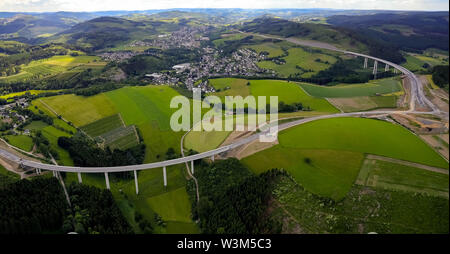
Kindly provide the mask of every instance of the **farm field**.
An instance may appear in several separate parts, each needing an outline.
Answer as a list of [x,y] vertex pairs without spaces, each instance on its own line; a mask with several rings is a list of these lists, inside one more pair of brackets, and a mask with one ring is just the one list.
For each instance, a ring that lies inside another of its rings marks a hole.
[[402,66],[414,72],[425,71],[424,64],[428,64],[429,66],[442,65],[448,65],[448,60],[447,62],[440,58],[436,58],[429,56],[425,54],[420,55],[416,54],[407,54],[404,56],[406,60],[406,63],[403,63]]
[[[162,217],[166,221],[187,222],[191,222],[190,213],[190,207],[191,205],[189,201],[188,196],[184,187],[177,189],[172,191],[148,198],[147,201],[150,207]],[[165,202],[164,206],[160,205]]]
[[[34,79],[48,77],[63,73],[72,69],[76,69],[82,66],[97,67],[101,67],[105,65],[105,62],[101,62],[99,57],[93,56],[73,56],[65,55],[63,56],[54,56],[49,58],[38,60],[33,61],[25,65],[21,65],[21,70],[18,74],[5,77],[0,77],[0,82],[10,82],[25,81],[30,79]],[[79,73],[82,69],[78,69]]]
[[[309,106],[313,111],[328,112],[334,113],[339,111],[325,99],[313,97],[307,94],[295,83],[279,80],[251,80],[228,78],[221,78],[219,79],[210,79],[211,84],[217,89],[221,89],[222,91],[211,93],[211,95],[219,96],[223,101],[225,96],[239,96],[245,97],[249,95],[258,96],[265,96],[268,104],[270,100],[270,96],[279,96],[278,101],[290,104],[300,102],[305,106]],[[227,90],[222,90],[227,87],[230,87]]]
[[6,94],[0,96],[1,99],[6,99],[13,98],[13,97],[25,95],[26,93],[30,93],[32,95],[37,95],[43,93],[53,92],[57,92],[61,90],[29,90],[27,91],[18,92]]
[[360,96],[362,97],[338,98],[329,98],[328,101],[332,103],[336,107],[340,109],[344,112],[353,112],[370,110],[382,108],[397,108],[397,96]]
[[186,136],[184,142],[184,148],[191,149],[198,152],[205,152],[217,148],[228,136],[232,132],[226,131],[190,131]]
[[248,81],[244,79],[224,78],[219,78],[217,79],[209,79],[210,85],[214,87],[216,90],[216,92],[212,94],[219,97],[223,100],[225,96],[236,96],[241,95],[239,96],[245,97],[249,95],[250,93],[250,89],[248,85],[247,86]]
[[255,50],[257,53],[266,52],[268,53],[267,57],[278,57],[283,55],[284,54],[283,47],[284,49],[287,45],[288,46],[286,42],[273,43],[269,42],[268,43],[256,44],[257,45],[245,46],[248,48]]
[[58,142],[58,138],[62,136],[68,137],[72,134],[60,130],[41,121],[34,121],[28,125],[23,128],[28,129],[32,131],[41,131],[44,137],[48,139],[52,148],[58,153],[59,157],[60,158],[56,159],[59,164],[64,165],[73,165],[73,162],[68,152],[60,147],[59,148]]
[[28,136],[24,135],[6,135],[5,138],[7,138],[8,143],[25,151],[29,152],[32,150],[33,144],[32,138]]
[[55,111],[63,117],[75,125],[80,127],[97,120],[117,113],[111,101],[107,98],[105,94],[100,94],[95,96],[87,97],[77,96],[73,94],[62,95],[42,98],[33,101],[33,105],[36,104],[41,103],[40,108],[45,108],[49,111]]
[[358,175],[365,154],[375,154],[448,169],[448,163],[424,142],[402,127],[378,120],[355,118],[331,118],[307,123],[284,131],[279,134],[279,144],[266,150],[254,154],[241,160],[254,172],[259,173],[275,168],[282,168],[288,171],[294,178],[298,182],[308,190],[318,195],[332,198],[336,200],[342,199],[350,189]]
[[[131,178],[127,180],[114,177],[114,173],[110,174],[111,190],[116,201],[124,215],[137,233],[141,232],[135,219],[136,213],[142,214],[145,218],[151,222],[154,229],[154,233],[197,233],[200,231],[190,218],[190,205],[186,206],[189,202],[185,187],[185,165],[176,165],[178,166],[167,167],[167,176],[168,184],[166,188],[163,184],[162,169],[155,169],[140,171],[138,172],[139,192],[136,196],[134,179]],[[82,174],[83,184],[93,185],[99,188],[106,188],[103,174]],[[68,173],[66,179],[66,183],[74,182],[78,182],[77,175],[73,173]],[[161,216],[167,225],[166,227],[158,226],[155,220],[155,214]],[[172,210],[175,206],[179,209]]]
[[237,33],[233,34],[223,34],[221,39],[214,40],[213,43],[216,47],[219,47],[225,44],[225,41],[238,40],[245,38],[246,36],[245,34]]
[[283,222],[283,233],[308,233],[312,234],[323,233],[339,233],[366,234],[374,231],[379,234],[418,233],[426,234],[435,233],[448,233],[449,213],[449,203],[447,198],[437,197],[415,193],[354,185],[343,200],[339,202],[334,202],[310,193],[302,186],[284,176],[277,184],[273,192],[279,205],[275,207],[273,212],[274,218]]
[[306,92],[312,96],[330,98],[356,97],[361,96],[373,96],[377,94],[388,94],[397,92],[402,91],[402,87],[400,82],[395,78],[389,78],[385,79],[376,80],[363,84],[345,84],[329,87],[310,84],[304,83],[298,83]]
[[311,149],[333,149],[360,152],[378,155],[448,169],[448,163],[430,147],[420,139],[403,127],[379,120],[356,118],[331,118],[307,123],[280,133],[279,140],[283,147]]
[[[42,103],[43,101],[39,99],[35,99],[37,100],[33,100],[28,109],[32,111],[36,114],[45,114],[53,118],[53,125],[59,127],[57,128],[62,128],[68,131],[69,132],[76,133],[77,129],[73,126],[70,125],[61,119],[59,119],[57,115],[52,111],[48,108],[48,105]],[[37,122],[40,122],[38,121],[34,121],[29,125],[32,125]]]
[[327,101],[325,99],[313,97],[307,94],[295,83],[288,82],[284,81],[274,80],[251,80],[250,83],[251,94],[254,96],[265,96],[267,97],[266,101],[269,102],[269,96],[278,96],[278,101],[283,103],[290,104],[300,102],[305,106],[309,106],[313,111],[327,112],[334,113],[339,111]]
[[[147,86],[145,87],[127,87],[89,97],[84,97],[72,95],[65,95],[42,98],[39,108],[44,107],[43,102],[50,107],[64,118],[78,126],[84,126],[109,116],[120,114],[126,126],[134,125],[138,127],[141,132],[146,148],[145,162],[150,162],[164,160],[167,149],[171,147],[179,152],[180,139],[184,132],[173,132],[169,125],[170,116],[176,109],[169,108],[171,98],[180,94],[168,86]],[[114,197],[132,225],[139,232],[138,226],[134,220],[134,214],[136,210],[147,219],[154,222],[154,212],[147,200],[152,197],[167,193],[185,186],[184,165],[168,168],[168,186],[164,189],[162,175],[162,169],[140,171],[138,179],[140,191],[138,197],[135,193],[134,179],[124,180],[118,179],[112,180],[115,176],[111,176],[111,187]],[[180,224],[187,231],[182,233],[199,232],[194,223],[186,221],[186,213],[191,214],[187,211],[177,211],[184,221],[169,221],[166,228],[153,225],[156,232],[164,233],[179,232],[176,225]],[[89,175],[83,174],[83,183],[105,188],[104,175]],[[78,181],[76,174],[67,174],[66,182]],[[160,199],[181,195],[179,200],[187,197],[180,194],[179,189],[177,194],[169,194],[161,196]],[[166,200],[160,204],[160,209],[171,210],[163,207],[170,204],[171,200]]]
[[362,167],[357,179],[356,183],[365,186],[377,187],[395,190],[399,190],[425,193],[429,195],[448,197],[449,185],[449,175],[441,173],[429,171],[420,168],[384,161],[373,159],[367,159]]
[[117,149],[115,148],[124,150],[135,146],[139,144],[139,139],[134,125],[129,125],[131,126],[124,127],[120,127],[108,132],[101,135],[100,137],[103,141],[104,146],[109,146],[112,150]]
[[96,121],[80,127],[80,129],[84,131],[87,134],[92,137],[96,137],[106,133],[120,127],[124,127],[124,125],[121,119],[119,114],[115,114],[98,120]]
[[292,175],[294,179],[312,193],[337,200],[341,200],[345,196],[352,186],[357,176],[364,157],[362,153],[327,149],[301,149],[284,147],[282,142],[281,144],[242,159],[242,162],[250,168],[254,173],[259,174],[273,168],[285,169]]
[[314,52],[314,53],[306,51],[302,48],[290,48],[288,51],[288,56],[282,58],[287,62],[285,64],[279,65],[271,61],[262,61],[258,63],[258,66],[265,69],[270,69],[275,71],[279,73],[282,77],[286,77],[299,73],[301,74],[301,77],[307,78],[312,76],[322,70],[324,70],[337,61],[335,57],[326,54]]
[[[140,130],[146,146],[146,162],[161,160],[165,153],[169,147],[177,148],[183,132],[173,132],[170,128],[170,115],[177,110],[169,108],[171,98],[180,94],[171,88],[166,86],[147,86],[145,87],[127,87],[89,97],[76,96],[72,94],[42,98],[40,100],[59,114],[65,119],[72,122],[76,126],[83,126],[109,116],[120,113],[125,125],[136,125]],[[74,108],[72,105],[78,105]]]

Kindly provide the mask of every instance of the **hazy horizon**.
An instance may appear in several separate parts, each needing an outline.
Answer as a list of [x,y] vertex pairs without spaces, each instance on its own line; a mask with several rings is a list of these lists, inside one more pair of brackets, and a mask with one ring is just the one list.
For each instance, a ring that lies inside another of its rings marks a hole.
[[193,0],[189,1],[169,0],[156,0],[152,1],[138,0],[130,0],[126,1],[118,0],[109,0],[105,1],[97,0],[80,0],[76,1],[68,0],[2,0],[0,3],[0,12],[58,12],[62,11],[69,12],[133,11],[159,10],[174,9],[232,9],[236,8],[243,9],[317,9],[344,10],[375,10],[398,11],[449,11],[449,2],[445,0],[403,0],[393,2],[389,0],[375,0],[369,1],[347,0],[263,0],[248,0],[244,2],[236,0],[221,0],[215,1]]

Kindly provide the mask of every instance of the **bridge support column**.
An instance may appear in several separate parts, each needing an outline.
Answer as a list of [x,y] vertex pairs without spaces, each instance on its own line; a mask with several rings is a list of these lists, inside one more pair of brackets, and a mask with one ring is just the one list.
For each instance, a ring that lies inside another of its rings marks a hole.
[[368,58],[365,58],[364,61],[364,69],[367,69],[368,67]]
[[167,179],[166,168],[164,165],[163,169],[163,173],[164,185],[166,188],[167,184]]
[[137,171],[135,170],[134,169],[135,184],[136,192],[137,196],[139,192],[138,185]]
[[385,66],[385,72],[389,71],[389,65],[387,63]]
[[191,172],[193,176],[194,173],[194,160],[192,160],[191,163]]
[[104,174],[105,176],[106,186],[108,190],[110,190],[110,186],[108,174],[106,171]]
[[41,174],[41,172],[39,168],[36,168],[36,174],[39,175]]
[[378,62],[375,60],[373,68],[373,71],[374,79],[376,79],[377,71]]
[[77,173],[79,183],[81,184],[82,182],[82,177],[80,172]]
[[211,156],[211,161],[214,162],[214,155]]
[[59,176],[60,176],[58,171],[54,171],[55,176],[59,181]]
[[56,171],[52,171],[53,177],[54,177],[58,178],[57,177]]

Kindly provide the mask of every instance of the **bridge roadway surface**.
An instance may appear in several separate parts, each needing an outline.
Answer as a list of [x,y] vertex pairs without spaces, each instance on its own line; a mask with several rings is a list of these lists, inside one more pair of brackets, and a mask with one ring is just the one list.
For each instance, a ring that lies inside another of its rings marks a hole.
[[[401,66],[385,60],[367,55],[335,48],[322,44],[316,44],[312,45],[311,42],[305,42],[293,40],[289,38],[281,38],[257,34],[259,36],[283,40],[288,40],[294,43],[306,46],[317,47],[325,49],[332,50],[351,55],[368,58],[388,65],[400,71],[409,79],[411,86],[410,106],[409,110],[403,111],[389,111],[385,110],[381,111],[369,111],[316,116],[285,123],[278,126],[278,132],[298,125],[317,120],[340,117],[364,116],[397,113],[444,115],[443,116],[448,118],[448,113],[442,112],[430,101],[424,95],[420,81],[412,72]],[[257,140],[260,136],[269,134],[269,130],[254,134],[246,138],[237,141],[229,145],[220,147],[216,149],[193,155],[165,161],[144,164],[112,167],[84,167],[62,166],[47,164],[23,159],[5,150],[0,149],[0,156],[24,166],[52,171],[86,173],[107,173],[142,170],[157,168],[163,168],[168,166],[175,165],[205,158],[210,158],[216,155],[224,153],[240,146],[251,142]],[[422,107],[428,106],[431,110],[427,112],[415,111],[416,102]]]

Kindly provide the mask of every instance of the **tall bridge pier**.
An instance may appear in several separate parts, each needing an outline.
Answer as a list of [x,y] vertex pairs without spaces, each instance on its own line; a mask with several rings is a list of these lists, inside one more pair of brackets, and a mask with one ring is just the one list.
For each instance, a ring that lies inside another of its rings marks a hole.
[[379,62],[375,60],[374,62],[373,71],[374,79],[376,79],[377,71],[378,63]]
[[107,189],[110,190],[110,184],[109,179],[108,172],[104,172],[106,184]]
[[364,69],[367,69],[368,67],[368,58],[365,58],[364,61]]
[[167,177],[166,168],[164,165],[163,169],[163,173],[164,187],[168,186],[167,185]]
[[390,67],[387,63],[385,66],[385,72],[388,72]]
[[137,196],[139,192],[138,185],[137,171],[135,169],[134,171],[135,185],[136,191]]

